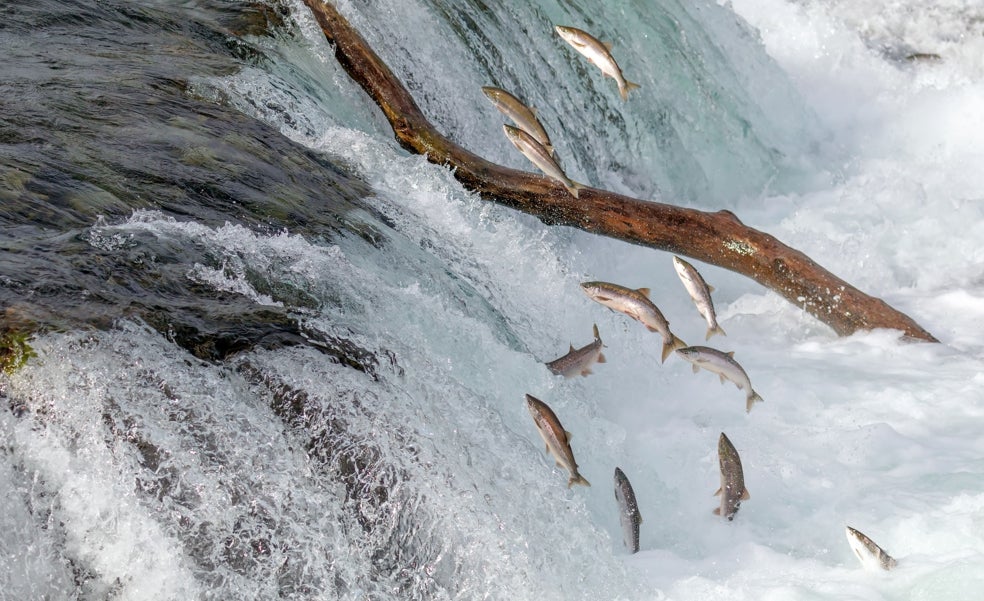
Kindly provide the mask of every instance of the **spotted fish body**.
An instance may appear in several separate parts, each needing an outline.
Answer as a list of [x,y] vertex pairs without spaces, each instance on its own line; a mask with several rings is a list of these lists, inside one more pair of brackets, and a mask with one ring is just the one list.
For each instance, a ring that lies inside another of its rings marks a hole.
[[570,443],[571,434],[565,430],[552,410],[542,401],[527,393],[526,398],[528,408],[533,418],[538,431],[545,442],[547,452],[554,457],[558,466],[567,470],[570,475],[568,487],[577,484],[590,486],[589,482],[578,473],[578,466],[574,458]]
[[571,180],[564,172],[545,147],[527,132],[519,128],[504,123],[503,127],[507,137],[520,152],[547,176],[560,182],[573,197],[578,198],[579,192],[584,186]]
[[517,127],[527,132],[546,149],[549,155],[554,157],[555,153],[547,132],[537,118],[535,112],[512,94],[500,88],[485,85],[481,90],[492,102],[496,108],[514,122]]
[[603,74],[616,80],[619,92],[623,100],[627,100],[627,92],[640,86],[625,79],[619,66],[611,54],[611,44],[602,42],[586,32],[577,28],[559,25],[554,28],[560,36],[580,53],[592,64],[599,68]]
[[567,379],[578,375],[586,376],[592,373],[590,367],[595,363],[605,363],[606,359],[601,350],[604,346],[600,337],[597,325],[594,325],[593,331],[595,340],[586,346],[576,349],[571,345],[570,350],[567,354],[545,365],[556,375],[562,375]]
[[634,492],[629,480],[621,469],[616,466],[614,474],[614,489],[625,546],[631,554],[638,552],[640,544],[640,525],[642,521],[642,517],[639,511]]
[[651,331],[659,333],[663,339],[662,362],[676,349],[686,347],[686,343],[679,339],[670,331],[668,322],[660,311],[649,298],[649,289],[643,288],[633,290],[613,283],[594,281],[582,283],[581,287],[591,299],[611,309],[625,314],[639,321]]
[[744,484],[743,471],[740,458],[737,451],[725,434],[721,433],[719,440],[718,449],[721,484],[715,495],[720,495],[720,506],[714,509],[714,514],[724,516],[731,522],[740,507],[742,501],[751,498]]
[[893,558],[878,545],[867,536],[850,526],[846,526],[846,534],[849,544],[864,567],[868,569],[875,569],[889,570],[897,566],[897,561]]
[[717,374],[723,384],[727,380],[735,384],[738,389],[746,392],[746,412],[750,411],[755,402],[763,402],[762,397],[753,390],[750,380],[743,368],[733,358],[733,352],[724,352],[705,346],[694,346],[677,349],[676,353],[692,364],[694,373],[698,372],[702,368]]
[[685,288],[697,307],[698,311],[705,320],[708,327],[706,339],[710,339],[715,334],[726,335],[724,331],[717,323],[711,295],[713,288],[708,285],[698,271],[688,262],[674,255],[673,259],[675,269]]

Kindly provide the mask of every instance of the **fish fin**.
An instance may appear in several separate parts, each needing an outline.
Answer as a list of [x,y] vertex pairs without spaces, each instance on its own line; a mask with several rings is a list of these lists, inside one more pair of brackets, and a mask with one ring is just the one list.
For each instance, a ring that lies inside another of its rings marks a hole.
[[726,332],[718,325],[712,328],[708,328],[705,340],[709,340],[713,335],[717,334],[726,335]]
[[747,397],[746,406],[746,412],[750,412],[753,405],[757,402],[764,402],[764,399],[755,391],[750,389],[752,394]]
[[669,340],[664,340],[662,352],[662,362],[665,363],[666,358],[677,349],[687,347],[687,344],[671,333]]
[[590,368],[584,368],[580,373],[580,375],[585,377],[594,373],[593,372]]
[[566,439],[566,441],[569,445],[571,438],[572,440],[572,433],[569,433],[571,432],[565,430],[564,432]]
[[562,468],[564,467],[559,460],[555,460],[555,464],[557,466],[555,467]]
[[528,106],[529,109],[534,116],[537,116],[538,114],[538,110],[536,107],[532,106]]
[[700,367],[696,364],[692,364],[692,370],[695,374],[699,372],[700,371]]
[[712,285],[707,285],[708,292],[713,292],[715,291],[715,287],[711,286]]
[[556,152],[554,148],[551,144],[546,144],[542,146],[544,147],[544,148],[548,153],[551,157],[556,159]]
[[721,384],[723,385],[727,381],[724,375],[723,374],[719,374],[719,379]]
[[720,507],[717,507],[713,509],[712,513],[715,515],[721,515],[721,512]]
[[613,46],[612,42],[606,41],[601,41],[602,45],[610,52],[612,51],[613,47]]
[[742,494],[740,498],[742,499],[740,500],[746,500],[750,499],[750,495],[747,489],[748,488],[744,489]]
[[575,198],[579,198],[579,190],[589,187],[585,185],[571,180],[570,185],[564,184],[565,187],[571,195]]
[[545,442],[545,453],[549,454],[549,444],[548,446]]
[[639,84],[625,80],[625,85],[620,87],[619,90],[621,96],[624,101],[628,99],[628,92],[632,90],[640,87]]
[[574,348],[572,343],[571,342],[569,352],[571,352],[575,351],[575,348]]
[[600,340],[600,336],[598,328],[596,324],[593,324],[593,333],[594,337],[596,340]]
[[719,487],[715,493],[714,492],[713,496],[719,496],[722,492],[723,488],[721,487]]
[[734,351],[732,351],[724,353],[729,357],[733,359],[734,357]]
[[599,353],[598,357],[596,361],[598,363],[606,363],[607,361],[603,353]]
[[591,485],[584,477],[579,474],[570,477],[568,484],[568,488],[570,488],[575,484],[577,484],[590,487]]
[[646,287],[642,287],[644,288],[638,288],[637,291],[644,295],[644,296],[649,297],[651,292],[650,288]]

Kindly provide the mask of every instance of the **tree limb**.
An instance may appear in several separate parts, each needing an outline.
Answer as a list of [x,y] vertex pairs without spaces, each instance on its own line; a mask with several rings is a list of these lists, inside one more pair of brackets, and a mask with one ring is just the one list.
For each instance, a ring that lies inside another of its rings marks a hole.
[[937,342],[933,336],[913,320],[881,300],[864,293],[829,272],[801,252],[787,246],[770,235],[746,226],[730,211],[708,212],[641,200],[594,188],[583,188],[575,199],[559,183],[541,176],[500,166],[473,154],[439,133],[423,114],[401,82],[338,11],[322,0],[304,0],[315,16],[342,67],[383,110],[400,144],[410,152],[426,155],[430,162],[451,167],[462,186],[478,193],[483,198],[534,215],[547,224],[565,225],[624,241],[683,255],[745,275],[812,314],[840,335],[878,328],[900,329],[908,339]]

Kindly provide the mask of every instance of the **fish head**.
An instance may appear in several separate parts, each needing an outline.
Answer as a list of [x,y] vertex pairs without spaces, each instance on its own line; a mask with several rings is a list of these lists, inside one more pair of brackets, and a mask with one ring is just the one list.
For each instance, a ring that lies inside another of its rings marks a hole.
[[562,38],[566,41],[573,44],[576,42],[578,35],[578,30],[575,28],[564,26],[556,25],[555,30],[558,34]]
[[701,358],[699,349],[695,347],[686,347],[677,349],[674,351],[684,359],[692,363],[696,363],[700,362]]
[[737,452],[735,448],[728,437],[722,432],[720,435],[718,447],[719,456],[726,457],[737,456]]
[[484,94],[491,100],[495,101],[501,97],[501,89],[490,86],[483,86],[481,89]]
[[605,294],[605,289],[602,282],[592,281],[580,283],[582,289],[590,298],[595,299],[602,296],[608,296]]

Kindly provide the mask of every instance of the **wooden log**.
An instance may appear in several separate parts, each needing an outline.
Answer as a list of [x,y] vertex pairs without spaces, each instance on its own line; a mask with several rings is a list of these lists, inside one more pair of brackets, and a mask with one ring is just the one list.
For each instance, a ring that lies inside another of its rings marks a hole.
[[547,224],[571,226],[600,235],[686,256],[742,274],[769,288],[830,326],[839,336],[877,328],[899,329],[909,339],[934,342],[938,341],[912,319],[881,300],[868,295],[821,267],[801,252],[789,247],[770,235],[746,226],[730,211],[706,212],[657,202],[645,201],[598,189],[584,188],[575,199],[558,183],[541,175],[515,170],[488,161],[446,138],[429,122],[402,83],[343,16],[332,5],[322,0],[305,0],[334,50],[335,57],[352,79],[359,84],[384,112],[399,143],[410,152],[426,155],[431,162],[451,168],[460,184],[486,199],[534,215]]

